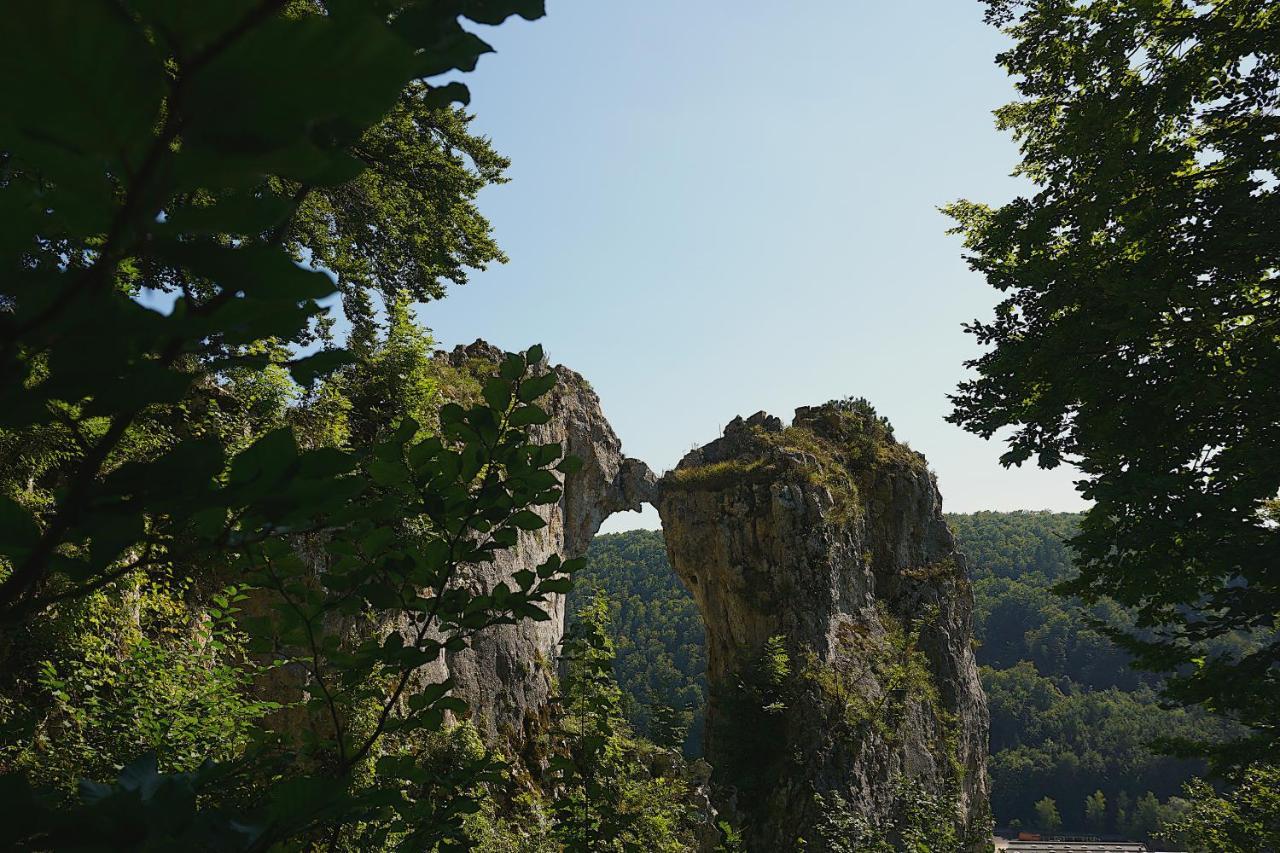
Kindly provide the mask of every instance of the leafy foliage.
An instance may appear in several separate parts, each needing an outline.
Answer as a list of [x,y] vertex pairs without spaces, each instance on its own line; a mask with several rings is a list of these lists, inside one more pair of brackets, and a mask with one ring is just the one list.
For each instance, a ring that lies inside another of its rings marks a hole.
[[1198,853],[1265,853],[1280,849],[1280,771],[1273,766],[1253,765],[1244,770],[1240,784],[1224,796],[1202,780],[1195,780],[1187,785],[1184,792],[1188,803],[1185,813],[1168,823],[1161,835]]
[[[1064,825],[1073,831],[1098,830],[1145,837],[1156,829],[1159,821],[1136,822],[1133,803],[1147,795],[1165,801],[1178,795],[1180,786],[1204,771],[1203,762],[1160,754],[1153,744],[1166,735],[1206,736],[1222,725],[1197,710],[1163,708],[1154,689],[1144,686],[1128,691],[1115,688],[1090,689],[1064,678],[1041,675],[1029,661],[1001,670],[983,667],[982,677],[991,713],[991,748],[992,808],[1002,824],[1017,819],[1027,826],[1037,826],[1035,803],[1045,796],[1054,800]],[[1095,827],[1096,815],[1089,812],[1089,800],[1100,790],[1108,807],[1103,827]]]
[[[5,311],[0,317],[1,428],[19,435],[54,424],[66,429],[63,492],[38,518],[12,496],[3,498],[3,543],[9,569],[0,587],[0,618],[13,625],[57,599],[83,594],[131,570],[153,564],[161,538],[183,538],[192,550],[218,550],[227,533],[217,514],[236,504],[234,485],[214,481],[224,464],[217,449],[195,437],[165,449],[168,462],[122,462],[129,430],[160,409],[176,406],[228,369],[266,367],[272,360],[256,350],[265,341],[307,341],[321,300],[336,292],[330,277],[294,264],[285,232],[310,188],[346,185],[365,170],[352,150],[411,84],[436,107],[463,93],[460,83],[434,89],[416,77],[472,67],[485,44],[458,26],[459,8],[392,3],[364,7],[339,2],[317,14],[264,0],[219,4],[217,11],[195,12],[167,3],[139,2],[127,10],[110,3],[49,3],[25,8],[6,30],[0,79],[17,95],[2,129]],[[332,350],[285,363],[303,383],[341,360]],[[517,11],[537,15],[536,3],[490,4],[469,14],[481,22],[495,23]],[[168,315],[150,310],[128,295],[146,289],[181,292]],[[189,519],[200,519],[194,530],[175,530]],[[165,511],[140,513],[139,501]]]
[[[248,815],[236,824],[258,827],[246,846],[265,847],[291,837],[325,832],[330,841],[367,849],[393,843],[418,849],[463,836],[462,817],[472,809],[469,790],[494,772],[486,763],[468,767],[446,778],[419,763],[413,743],[441,727],[447,713],[461,713],[466,705],[448,695],[449,683],[417,684],[416,673],[447,650],[460,650],[479,630],[524,618],[547,619],[539,604],[566,587],[562,573],[574,569],[555,558],[523,577],[517,590],[501,584],[481,595],[455,583],[461,566],[484,561],[545,521],[529,508],[559,499],[558,480],[548,468],[561,458],[559,446],[529,444],[527,426],[511,427],[516,412],[537,412],[530,400],[546,391],[548,373],[528,378],[527,359],[542,359],[535,349],[527,357],[511,356],[501,370],[511,380],[491,380],[492,396],[505,400],[505,409],[446,405],[441,412],[443,435],[414,440],[419,425],[407,419],[389,439],[354,459],[330,449],[301,453],[284,429],[266,434],[235,460],[228,475],[233,481],[251,459],[259,471],[271,464],[293,473],[292,488],[311,474],[328,482],[328,526],[303,548],[296,537],[262,537],[236,550],[233,568],[253,585],[260,605],[240,621],[250,634],[250,650],[271,656],[306,723],[300,743],[277,737],[258,742],[236,763],[236,772],[251,774]],[[275,766],[290,772],[277,778],[259,778]],[[240,517],[259,528],[266,523],[248,511]],[[190,781],[196,791],[205,777]]]
[[342,296],[344,313],[360,336],[375,322],[370,291],[380,294],[384,304],[406,299],[416,303],[444,297],[447,285],[467,282],[466,267],[482,268],[489,263],[506,259],[489,233],[489,225],[473,204],[478,193],[484,186],[502,183],[509,161],[494,151],[487,140],[468,131],[472,118],[458,108],[441,107],[437,91],[416,81],[403,91],[389,113],[369,129],[354,146],[351,154],[367,166],[355,179],[335,186],[319,187],[303,196],[286,237],[294,252],[332,272]]
[[1072,554],[1067,542],[1078,530],[1079,515],[1064,513],[1030,512],[997,513],[982,512],[969,515],[948,515],[948,521],[968,557],[975,594],[974,632],[980,644],[978,658],[983,664],[999,669],[1010,668],[1022,660],[1031,661],[1041,673],[1068,677],[1073,683],[1091,688],[1120,687],[1130,691],[1142,684],[1159,685],[1159,677],[1134,670],[1130,655],[1110,641],[1090,620],[1111,626],[1132,626],[1127,614],[1110,600],[1101,600],[1086,609],[1079,600],[1057,596],[1052,587],[1073,577]]
[[1049,797],[1045,797],[1035,803],[1036,827],[1048,833],[1054,833],[1060,830],[1062,826],[1062,820],[1055,801]]
[[[460,25],[541,15],[539,1],[449,3],[246,0],[210,5],[91,2],[23,6],[0,35],[0,80],[14,96],[0,126],[0,206],[7,224],[0,250],[0,434],[7,462],[0,502],[0,622],[4,627],[5,726],[20,737],[64,720],[83,738],[56,737],[63,763],[36,762],[60,788],[69,772],[105,773],[112,762],[124,765],[115,785],[85,780],[76,807],[13,773],[2,777],[7,799],[23,816],[2,829],[14,846],[239,849],[289,847],[461,849],[477,788],[498,771],[487,755],[441,770],[425,746],[465,704],[422,676],[424,667],[491,626],[548,617],[540,605],[566,589],[574,564],[552,559],[508,585],[476,592],[463,572],[546,524],[538,508],[558,502],[562,449],[529,438],[547,416],[536,403],[555,384],[538,347],[507,359],[468,406],[432,404],[430,378],[412,370],[390,409],[352,406],[381,379],[421,362],[422,348],[405,318],[406,299],[436,296],[468,266],[500,258],[470,200],[505,167],[448,104],[467,95],[462,83],[432,84],[426,78],[471,69],[488,45]],[[33,682],[22,654],[46,613],[68,634]],[[332,347],[321,303],[340,293],[356,326],[351,354]],[[375,343],[370,288],[393,310],[389,335]],[[7,771],[32,765],[30,748],[6,754]],[[328,429],[324,413],[346,408],[346,426]],[[137,613],[115,620],[111,610],[132,596]],[[149,307],[158,292],[174,298],[167,314]],[[126,762],[128,753],[151,745],[162,753]],[[344,380],[313,384],[345,363]],[[252,699],[267,679],[278,699]],[[95,647],[92,631],[112,625]]]
[[[1275,754],[1280,740],[1280,638],[1275,629],[1280,605],[1280,531],[1271,515],[1280,486],[1280,464],[1272,450],[1280,441],[1280,346],[1276,346],[1278,246],[1273,238],[1279,192],[1274,106],[1280,87],[1280,17],[1273,3],[1248,0],[1065,3],[1054,0],[987,0],[989,19],[1005,27],[1015,43],[997,59],[1015,79],[1021,99],[997,111],[998,123],[1019,141],[1023,159],[1017,171],[1035,184],[1035,192],[996,209],[964,201],[948,208],[965,240],[970,265],[1005,295],[993,318],[967,327],[988,351],[970,363],[979,375],[959,387],[951,420],[986,438],[1012,426],[1005,464],[1078,465],[1083,495],[1094,502],[1073,541],[1080,572],[1062,588],[1091,602],[1108,597],[1135,614],[1133,627],[1112,632],[1146,669],[1168,673],[1167,694],[1249,725],[1250,737],[1217,755],[1228,762]],[[1209,647],[1214,639],[1241,635],[1254,641],[1226,649]]]
[[878,825],[857,813],[837,794],[828,799],[817,797],[822,816],[817,833],[818,845],[809,845],[804,848],[840,853],[895,853],[900,850],[915,853],[937,853],[974,848],[959,837],[956,828],[954,802],[926,791],[920,783],[901,776],[896,782],[893,800],[895,808],[887,820]]
[[920,623],[908,627],[901,624],[882,607],[878,615],[885,630],[883,636],[872,636],[861,626],[843,625],[838,636],[836,653],[830,661],[823,662],[811,651],[807,653],[802,675],[817,686],[836,713],[831,716],[852,733],[871,730],[890,743],[895,740],[908,712],[921,700],[936,708],[940,706],[940,696],[927,660],[919,645],[921,626],[936,618],[936,612],[922,614]]
[[[1066,829],[1147,837],[1175,811],[1180,786],[1205,770],[1202,762],[1160,754],[1155,742],[1166,737],[1222,741],[1234,735],[1231,727],[1198,710],[1163,707],[1158,676],[1132,669],[1131,657],[1102,634],[1094,624],[1130,626],[1128,614],[1107,599],[1088,606],[1055,593],[1054,586],[1073,577],[1071,539],[1078,529],[1079,515],[1041,512],[985,513],[947,516],[968,559],[975,590],[974,632],[979,642],[977,655],[991,715],[992,810],[1001,822],[1044,828],[1035,809],[1038,801],[1051,798]],[[1098,797],[1105,805],[1099,824]]]
[[182,597],[183,589],[162,580],[132,575],[78,602],[34,637],[41,641],[24,646],[23,654],[39,655],[30,684],[5,696],[4,717],[10,724],[33,718],[37,728],[28,736],[5,744],[4,764],[18,768],[43,786],[66,787],[81,778],[111,778],[140,753],[157,753],[160,768],[169,772],[196,770],[206,759],[225,760],[239,756],[263,716],[279,707],[277,702],[254,697],[248,687],[261,669],[244,656],[246,638],[234,619],[247,595],[234,587],[217,593],[196,620]]

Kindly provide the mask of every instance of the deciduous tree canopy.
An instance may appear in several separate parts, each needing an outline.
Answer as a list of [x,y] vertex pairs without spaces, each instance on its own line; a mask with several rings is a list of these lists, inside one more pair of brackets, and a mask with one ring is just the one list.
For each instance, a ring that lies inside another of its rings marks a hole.
[[[1119,0],[988,0],[988,16],[1015,40],[998,60],[1015,79],[1020,99],[997,111],[999,125],[1013,134],[1023,153],[1018,170],[1034,190],[998,208],[964,201],[948,208],[964,237],[970,265],[1004,295],[993,316],[967,327],[988,351],[970,363],[978,375],[958,390],[951,420],[987,438],[1011,426],[1005,464],[1078,465],[1083,496],[1095,502],[1074,541],[1081,571],[1064,589],[1092,601],[1108,597],[1135,611],[1137,630],[1117,634],[1148,668],[1176,673],[1166,684],[1170,695],[1245,722],[1255,732],[1237,755],[1275,754],[1280,745],[1280,533],[1273,510],[1280,483],[1280,304],[1277,299],[1280,132],[1280,9],[1265,0]],[[1206,642],[1235,634],[1251,638],[1236,654],[1208,654]]]

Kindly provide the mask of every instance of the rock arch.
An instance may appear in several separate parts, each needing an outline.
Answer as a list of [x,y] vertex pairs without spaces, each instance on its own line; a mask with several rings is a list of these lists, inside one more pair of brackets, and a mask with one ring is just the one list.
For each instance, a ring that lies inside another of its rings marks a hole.
[[[625,457],[590,385],[578,374],[558,365],[560,380],[547,410],[553,416],[537,438],[561,443],[586,464],[567,478],[561,503],[545,509],[546,529],[527,534],[495,563],[477,568],[476,585],[489,587],[555,553],[579,557],[609,514],[651,503],[659,509],[671,565],[697,601],[707,634],[710,698],[705,745],[721,807],[746,826],[749,849],[794,849],[798,838],[815,839],[821,819],[839,797],[856,816],[883,823],[896,807],[895,779],[912,779],[927,796],[944,797],[973,837],[988,840],[987,711],[971,646],[972,597],[961,556],[941,514],[941,496],[922,456],[896,441],[890,428],[861,401],[798,409],[791,427],[763,413],[729,423],[724,436],[692,452],[659,481],[642,461]],[[483,635],[472,648],[443,659],[431,677],[451,676],[488,737],[516,746],[545,719],[551,667],[564,627],[564,600],[557,596],[549,622],[511,625]],[[455,366],[497,364],[502,352],[480,341],[442,356]]]
[[[584,465],[566,479],[560,504],[538,509],[547,525],[538,531],[522,531],[516,547],[497,553],[494,562],[474,567],[468,582],[485,593],[501,581],[512,585],[515,572],[540,565],[554,553],[569,558],[582,556],[605,519],[616,511],[638,511],[653,498],[656,478],[644,462],[623,456],[620,441],[603,414],[598,396],[581,375],[561,365],[550,368],[559,375],[556,386],[545,406],[551,420],[533,430],[533,438],[541,443],[560,442],[566,453],[578,457]],[[550,608],[551,620],[544,622],[527,621],[486,631],[467,649],[446,655],[423,671],[424,678],[432,682],[453,678],[455,693],[469,701],[473,719],[487,739],[518,753],[529,736],[545,726],[552,685],[552,667],[565,627],[565,596],[554,595]],[[451,368],[480,377],[491,375],[506,355],[503,351],[479,339],[473,344],[435,355]]]

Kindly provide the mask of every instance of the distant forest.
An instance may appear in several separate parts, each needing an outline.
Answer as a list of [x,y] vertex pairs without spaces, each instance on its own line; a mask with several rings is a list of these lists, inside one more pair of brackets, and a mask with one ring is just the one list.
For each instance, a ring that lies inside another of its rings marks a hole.
[[[1064,830],[1145,837],[1182,810],[1181,785],[1204,772],[1203,762],[1159,755],[1147,745],[1157,737],[1212,737],[1223,724],[1197,710],[1161,707],[1159,677],[1129,668],[1127,655],[1089,625],[1090,618],[1116,624],[1125,618],[1121,610],[1104,602],[1086,611],[1052,592],[1051,587],[1074,571],[1066,540],[1075,532],[1078,514],[1021,511],[947,515],[947,519],[968,559],[975,597],[974,628],[979,662],[991,712],[992,807],[999,826],[1043,827],[1057,818]],[[688,756],[700,755],[706,689],[704,636],[696,606],[668,565],[661,532],[640,530],[596,537],[570,599],[571,612],[602,591],[610,609],[617,652],[616,671],[629,718],[638,731],[660,738],[675,719]]]

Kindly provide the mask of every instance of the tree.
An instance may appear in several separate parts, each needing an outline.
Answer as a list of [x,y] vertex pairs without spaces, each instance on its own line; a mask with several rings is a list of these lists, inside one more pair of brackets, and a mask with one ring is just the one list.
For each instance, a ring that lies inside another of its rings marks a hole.
[[1129,832],[1138,837],[1149,838],[1159,829],[1163,821],[1163,811],[1160,801],[1152,792],[1148,791],[1141,796],[1135,803],[1128,828]]
[[1114,812],[1112,820],[1112,824],[1116,831],[1122,831],[1127,828],[1129,823],[1132,800],[1130,796],[1127,792],[1122,790],[1117,796],[1113,798],[1114,808]]
[[[1275,631],[1280,604],[1280,534],[1272,503],[1280,490],[1280,365],[1277,286],[1280,246],[1273,238],[1280,195],[1275,164],[1280,153],[1273,106],[1280,89],[1280,15],[1264,0],[1065,2],[1054,0],[987,0],[988,16],[1015,40],[998,60],[1016,79],[1021,99],[997,111],[998,124],[1017,138],[1023,158],[1017,170],[1036,190],[997,209],[964,201],[948,208],[964,238],[969,264],[1005,295],[992,318],[966,327],[988,351],[970,363],[978,377],[959,386],[950,420],[985,438],[1012,427],[1004,464],[1078,465],[1081,494],[1094,502],[1072,543],[1081,573],[1060,589],[1093,602],[1107,595],[1137,613],[1135,630],[1114,632],[1148,669],[1170,672],[1168,694],[1249,724],[1254,734],[1224,758],[1280,754],[1280,634]],[[1207,653],[1210,640],[1247,636],[1255,642]]]
[[[293,264],[286,235],[313,188],[343,187],[366,171],[357,151],[363,137],[412,85],[428,105],[443,107],[466,91],[459,83],[436,88],[415,79],[470,66],[487,45],[461,28],[455,11],[388,3],[362,11],[346,3],[322,16],[276,0],[232,2],[204,15],[140,0],[136,10],[105,3],[53,3],[27,9],[5,31],[3,78],[6,90],[19,93],[3,131],[5,310],[0,316],[0,375],[4,380],[4,429],[19,434],[54,423],[72,434],[73,458],[63,466],[67,492],[33,529],[27,508],[6,506],[4,531],[13,566],[0,585],[0,616],[13,625],[41,608],[56,577],[73,578],[72,590],[100,581],[106,564],[133,550],[147,558],[146,537],[106,508],[125,495],[103,481],[131,428],[159,407],[173,406],[233,368],[263,369],[272,359],[253,348],[266,341],[306,341],[320,310],[316,302],[336,292],[328,276]],[[336,365],[341,355],[332,350],[285,363],[302,384]],[[153,312],[129,296],[148,289],[181,292],[171,313]],[[511,3],[471,13],[482,22],[495,23],[517,10],[534,16],[537,3]],[[70,541],[94,548],[93,557],[70,557],[55,552]],[[65,38],[67,32],[94,33],[86,45]]]
[[[417,264],[420,293],[435,296],[439,278],[458,281],[460,265],[496,259],[482,222],[464,212],[475,183],[432,196],[442,217],[461,195],[460,233],[436,241],[444,226],[391,218],[387,211],[433,188],[396,167],[418,163],[424,147],[377,154],[438,122],[441,153],[471,144],[458,113],[438,113],[467,94],[461,83],[431,84],[426,78],[471,69],[488,46],[460,24],[542,14],[537,0],[477,4],[255,0],[198,5],[139,0],[121,3],[56,1],[16,8],[0,36],[0,80],[11,97],[0,131],[0,205],[6,225],[0,244],[0,425],[7,462],[19,456],[42,475],[20,482],[7,471],[0,501],[0,616],[5,677],[21,659],[8,644],[50,609],[64,610],[133,578],[150,584],[195,565],[234,583],[205,613],[232,619],[249,653],[277,665],[306,733],[265,726],[235,760],[163,772],[154,753],[130,762],[114,784],[85,779],[73,810],[13,773],[0,778],[7,802],[21,817],[0,829],[11,846],[265,849],[273,845],[375,848],[393,839],[409,847],[457,849],[474,788],[493,768],[480,760],[438,774],[421,765],[421,741],[466,707],[445,683],[417,683],[422,666],[494,625],[547,617],[540,605],[567,588],[574,565],[555,558],[482,595],[459,584],[459,573],[546,524],[536,510],[558,500],[562,447],[534,442],[529,431],[548,419],[536,403],[555,384],[538,347],[506,358],[470,406],[446,405],[432,431],[404,413],[356,447],[307,446],[290,424],[254,414],[239,435],[187,415],[244,397],[227,387],[270,391],[286,373],[303,388],[353,358],[328,342],[321,300],[372,286],[397,297],[405,288],[383,275],[378,260]],[[180,672],[186,659],[148,640],[133,647],[143,670],[158,664]],[[482,181],[496,180],[500,165],[476,144],[468,151]],[[154,311],[140,297],[154,290],[176,294],[171,311]],[[339,235],[334,255],[305,225],[322,221]],[[43,674],[50,694],[73,685],[56,669]],[[339,282],[298,260],[334,264]],[[209,686],[234,690],[249,668]],[[432,171],[456,176],[467,169],[455,160]],[[369,232],[360,239],[341,237],[354,221]],[[21,731],[25,721],[5,718],[6,731]],[[241,586],[253,588],[254,607],[240,597]],[[297,347],[325,344],[308,356]]]
[[1097,790],[1086,798],[1084,812],[1086,825],[1095,832],[1101,832],[1105,830],[1107,821],[1107,804],[1105,796],[1101,790]]
[[1049,797],[1044,797],[1035,804],[1036,824],[1040,830],[1050,833],[1057,832],[1062,826],[1062,820],[1055,801]]
[[557,821],[556,832],[564,850],[591,853],[606,851],[654,850],[674,853],[696,847],[691,826],[697,821],[689,804],[686,780],[678,773],[650,773],[653,752],[665,752],[663,764],[671,765],[669,751],[632,738],[622,712],[622,692],[612,672],[616,655],[609,633],[608,602],[600,594],[581,608],[563,642],[564,677],[558,728],[566,749],[550,759],[561,792],[553,806]]
[[1163,838],[1185,845],[1197,853],[1268,853],[1280,849],[1280,772],[1273,767],[1257,765],[1247,768],[1239,785],[1226,794],[1220,794],[1204,780],[1194,780],[1185,786],[1184,791],[1188,803],[1184,813],[1165,824],[1160,833]]
[[507,260],[491,236],[489,224],[473,204],[477,195],[484,186],[503,183],[509,161],[494,151],[488,140],[470,133],[471,117],[458,108],[443,106],[431,87],[415,80],[404,89],[389,112],[352,147],[352,155],[367,166],[354,180],[305,193],[285,237],[297,255],[306,254],[335,275],[347,318],[358,329],[374,320],[371,291],[390,304],[405,296],[413,303],[442,298],[448,284],[465,284],[467,269]]
[[618,773],[618,745],[613,735],[622,722],[621,692],[611,671],[615,657],[613,644],[607,633],[607,603],[599,596],[578,612],[578,618],[563,642],[562,658],[565,662],[563,732],[570,746],[570,755],[556,757],[553,762],[566,786],[566,793],[557,804],[558,822],[567,850],[593,851],[614,842],[627,828],[627,818],[619,808],[618,793],[610,783]]
[[685,709],[677,709],[665,703],[655,703],[650,708],[651,736],[655,744],[669,749],[680,750],[685,742],[689,731],[690,712]]

